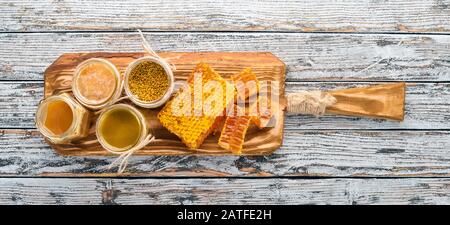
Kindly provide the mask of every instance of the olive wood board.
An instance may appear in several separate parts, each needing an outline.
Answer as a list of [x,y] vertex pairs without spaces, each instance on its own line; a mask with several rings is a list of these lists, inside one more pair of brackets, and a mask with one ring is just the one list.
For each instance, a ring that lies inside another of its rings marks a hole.
[[[185,80],[199,62],[205,62],[226,79],[245,68],[250,67],[260,81],[278,82],[279,88],[278,94],[280,102],[284,101],[285,77],[285,64],[270,52],[160,52],[157,54],[168,60],[177,67],[174,71],[175,80]],[[146,53],[134,52],[126,53],[96,52],[88,53],[67,53],[62,55],[47,68],[44,74],[45,80],[44,95],[46,97],[71,89],[72,76],[78,64],[87,59],[96,57],[107,59],[117,67],[123,79],[125,69],[130,62],[146,55]],[[176,135],[172,134],[160,124],[156,116],[161,108],[147,109],[133,105],[144,114],[151,132],[155,135],[156,139],[148,145],[133,154],[138,155],[232,155],[231,151],[223,149],[217,144],[220,133],[210,135],[198,149],[188,149]],[[283,137],[284,115],[284,110],[276,110],[274,114],[274,127],[260,129],[252,124],[248,129],[243,146],[242,155],[269,155],[281,146]],[[59,154],[74,156],[98,156],[111,155],[98,142],[95,133],[96,116],[91,116],[90,133],[87,137],[68,144],[54,144],[46,139],[47,143]],[[132,104],[131,101],[124,100],[127,104]]]

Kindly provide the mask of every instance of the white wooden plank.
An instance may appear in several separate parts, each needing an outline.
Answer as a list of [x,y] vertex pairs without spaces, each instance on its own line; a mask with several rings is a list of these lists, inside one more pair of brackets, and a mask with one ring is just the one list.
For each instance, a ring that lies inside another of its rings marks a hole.
[[449,32],[450,8],[448,1],[416,0],[360,1],[355,0],[343,1],[326,0],[320,1],[296,0],[283,1],[271,0],[260,1],[256,0],[242,1],[237,0],[227,1],[200,0],[192,1],[147,1],[143,0],[131,1],[118,1],[114,0],[98,1],[85,1],[69,0],[61,1],[41,0],[37,1],[15,0],[1,0],[0,5],[0,21],[1,19],[0,31],[57,31],[80,30],[126,30],[138,28],[157,31],[164,30],[172,31],[177,30],[212,31],[253,31],[328,32]]
[[446,178],[428,179],[421,178],[395,179],[241,179],[176,179],[172,180],[164,179],[107,179],[103,178],[91,179],[57,179],[35,178],[16,178],[10,179],[0,178],[0,204],[183,204],[187,205],[198,204],[343,204],[450,204],[450,179]]
[[[372,119],[329,115],[319,118],[315,118],[311,116],[287,116],[285,122],[285,129],[450,129],[450,110],[449,112],[450,87],[450,83],[414,83],[407,87],[406,98],[406,113],[405,120],[400,122],[376,119]],[[43,85],[41,81],[29,82],[0,82],[0,128],[34,128],[34,118],[38,103],[43,95]],[[319,89],[324,90],[341,89],[353,87],[375,85],[376,83],[365,82],[360,83],[318,82],[288,82],[286,86],[286,92],[293,92],[303,90],[315,90]]]
[[[162,51],[268,51],[273,53],[287,64],[287,79],[291,81],[327,81],[331,80],[342,81],[377,81],[384,80],[427,81],[446,82],[450,81],[450,51],[450,35],[405,35],[373,34],[369,35],[353,34],[320,34],[298,33],[173,33],[160,33],[156,32],[145,35],[155,50]],[[136,32],[120,33],[37,33],[25,34],[7,33],[0,34],[0,80],[43,80],[43,71],[60,55],[66,52],[112,51],[124,52],[137,51],[143,51],[140,38]]]
[[[125,176],[276,176],[324,176],[328,177],[349,176],[396,176],[400,177],[423,176],[450,176],[450,132],[446,131],[305,131],[286,130],[284,137],[283,146],[272,155],[256,157],[222,156],[140,156],[132,157]],[[0,130],[0,176],[103,176],[108,175],[115,176],[115,170],[108,170],[108,165],[115,159],[111,157],[67,157],[56,154],[43,140],[37,131],[27,130]]]

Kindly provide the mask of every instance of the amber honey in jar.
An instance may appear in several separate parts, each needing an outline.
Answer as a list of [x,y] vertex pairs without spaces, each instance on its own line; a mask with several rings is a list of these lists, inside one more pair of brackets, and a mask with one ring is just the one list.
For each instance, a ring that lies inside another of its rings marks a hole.
[[122,90],[122,85],[120,73],[112,63],[104,59],[96,58],[92,58],[82,62],[82,63],[78,65],[75,71],[72,83],[72,90],[74,95],[79,102],[85,106],[92,109],[98,109],[102,108],[118,99],[120,97]]
[[101,113],[97,120],[96,127],[96,135],[101,145],[107,150],[113,153],[120,153],[128,150],[142,143],[148,135],[148,130],[145,118],[142,113],[132,106],[125,104],[117,104],[108,107]]
[[68,143],[71,141],[87,136],[89,131],[89,113],[83,106],[78,103],[67,93],[60,94],[48,97],[41,101],[38,107],[35,120],[37,129],[50,141],[56,144]]

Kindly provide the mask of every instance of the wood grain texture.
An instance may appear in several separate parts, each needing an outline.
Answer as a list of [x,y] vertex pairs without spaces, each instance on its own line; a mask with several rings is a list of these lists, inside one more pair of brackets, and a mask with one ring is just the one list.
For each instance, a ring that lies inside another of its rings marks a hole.
[[374,85],[366,87],[354,88],[328,91],[328,93],[335,98],[337,102],[326,108],[326,112],[330,114],[344,115],[356,117],[365,117],[386,119],[395,120],[401,123],[404,119],[405,107],[405,94],[406,84],[403,82],[394,82],[396,83]]
[[393,179],[312,179],[307,180],[295,179],[178,179],[171,180],[163,179],[61,179],[23,178],[16,178],[10,179],[0,178],[0,204],[132,204],[174,204],[178,205],[209,204],[335,204],[343,205],[374,204],[450,204],[450,179],[446,178],[430,179],[423,178]]
[[[224,156],[136,156],[131,158],[129,166],[124,176],[218,176],[237,177],[244,176],[249,177],[272,176],[321,176],[325,177],[354,176],[395,176],[400,177],[409,176],[450,176],[450,131],[318,131],[314,130],[304,131],[286,130],[282,147],[271,155],[254,157]],[[0,176],[117,176],[114,171],[106,168],[115,159],[112,157],[83,157],[61,156],[54,152],[44,141],[36,130],[0,130]]]
[[[450,35],[434,35],[346,34],[268,33],[155,33],[144,34],[154,49],[160,51],[264,51],[271,52],[286,63],[287,69],[286,77],[288,81],[400,81],[427,81],[446,82],[450,81],[450,51]],[[26,34],[6,33],[0,34],[0,80],[43,80],[43,73],[46,67],[64,52],[88,52],[99,51],[122,52],[142,52],[140,36],[135,32],[117,33],[109,32],[107,33],[34,33]]]
[[[450,108],[450,84],[446,83],[410,83],[406,90],[406,108],[405,120],[399,123],[394,121],[329,115],[319,118],[315,118],[311,116],[286,116],[285,121],[285,129],[391,129],[450,129],[450,113],[448,109]],[[34,118],[38,102],[43,96],[43,82],[39,81],[27,82],[26,81],[16,82],[0,82],[0,128],[34,128]],[[376,84],[372,82],[342,83],[340,82],[286,82],[286,92],[290,93],[302,90],[329,90],[368,86]]]
[[[102,1],[0,0],[0,178],[0,204],[272,204],[450,204],[450,178],[408,178],[394,179],[385,177],[450,177],[449,87],[450,77],[450,4],[449,0],[324,1],[289,0],[281,2],[273,0],[259,1],[219,1],[202,0],[190,3],[180,3],[174,0],[164,1]],[[358,87],[383,81],[405,81],[414,86],[407,86],[405,122],[401,123],[380,120],[335,116],[326,116],[318,119],[307,116],[288,116],[285,122],[285,138],[283,147],[270,156],[250,157],[226,156],[215,157],[179,156],[172,157],[162,156],[133,157],[125,176],[172,177],[175,179],[157,179],[54,178],[54,176],[115,176],[107,167],[114,159],[107,157],[65,157],[57,155],[43,140],[34,127],[33,119],[37,103],[43,94],[43,71],[63,52],[98,51],[141,52],[140,40],[134,30],[138,28],[148,31],[145,35],[154,49],[160,51],[263,51],[272,52],[287,64],[287,91]],[[182,176],[226,176],[226,179],[210,178],[176,179]],[[259,176],[284,176],[297,178],[239,179]],[[361,179],[338,178],[342,176],[366,177]],[[309,176],[320,177],[324,179],[300,179]],[[26,176],[35,178],[9,178]],[[373,176],[384,179],[366,178]],[[436,33],[424,35],[418,33]]]
[[[244,68],[251,68],[260,83],[269,82],[272,87],[279,87],[277,91],[272,92],[268,91],[267,96],[277,96],[271,100],[273,105],[279,106],[279,101],[284,99],[285,64],[272,54],[267,52],[205,52],[201,53],[183,52],[163,52],[158,55],[164,58],[172,58],[171,62],[176,68],[173,73],[176,82],[185,81],[191,74],[193,69],[201,62],[206,63],[224,78],[229,80],[232,75],[240,73]],[[218,135],[209,135],[198,149],[190,149],[177,137],[164,128],[157,117],[160,109],[146,109],[137,107],[146,119],[148,129],[157,138],[134,154],[139,155],[229,155],[233,152],[218,146]],[[77,66],[82,62],[91,58],[102,58],[106,59],[115,65],[123,77],[127,66],[136,59],[146,55],[142,53],[113,53],[100,52],[96,53],[68,53],[62,55],[45,70],[45,97],[67,90],[71,90],[73,74]],[[243,144],[242,155],[267,155],[279,148],[282,142],[284,122],[284,110],[275,110],[272,117],[276,123],[272,128],[260,129],[254,126],[250,127],[247,133],[245,142]],[[64,144],[54,144],[48,141],[49,145],[59,153],[65,155],[78,156],[111,155],[100,144],[97,140],[95,125],[97,117],[94,116],[91,120],[89,135],[75,142]]]
[[450,32],[450,3],[446,0],[433,1],[429,0],[374,1],[366,0],[336,1],[330,0],[320,1],[292,0],[279,2],[275,0],[260,1],[252,0],[243,2],[238,0],[220,2],[209,0],[182,2],[174,0],[166,1],[116,1],[112,0],[102,1],[78,1],[74,0],[56,1],[47,0],[31,1],[19,0],[21,1],[2,0],[0,4],[1,8],[0,15],[1,24],[0,31],[13,31],[17,32],[40,31],[102,30],[121,30],[140,29],[159,31],[163,30],[170,31],[262,31],[313,32]]

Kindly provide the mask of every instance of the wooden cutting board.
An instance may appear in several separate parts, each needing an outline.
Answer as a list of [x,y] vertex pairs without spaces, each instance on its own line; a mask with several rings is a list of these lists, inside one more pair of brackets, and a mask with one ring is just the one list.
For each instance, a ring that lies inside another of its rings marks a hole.
[[[279,90],[280,102],[284,99],[285,64],[273,54],[266,52],[159,52],[160,56],[167,59],[176,66],[174,74],[176,80],[185,80],[198,62],[206,62],[226,79],[250,66],[260,81],[279,82]],[[94,53],[68,53],[62,55],[51,65],[45,70],[45,97],[70,89],[74,70],[78,64],[87,59],[95,57],[107,59],[118,68],[122,76],[128,64],[134,60],[146,55],[145,53],[118,53],[96,52]],[[188,149],[178,138],[163,127],[159,122],[156,116],[160,109],[147,109],[134,106],[144,114],[152,133],[156,136],[156,140],[134,154],[137,155],[185,155],[189,154],[204,155],[227,155],[232,153],[220,147],[217,143],[220,134],[210,135],[198,149]],[[247,133],[242,153],[244,155],[265,155],[270,154],[282,145],[284,119],[284,110],[277,110],[274,116],[275,126],[271,128],[258,129],[254,126],[250,127]],[[99,143],[96,138],[95,131],[96,116],[91,120],[90,135],[85,138],[69,144],[54,144],[46,140],[49,145],[62,155],[80,156],[103,155],[110,155]],[[124,102],[132,104],[129,100]]]

